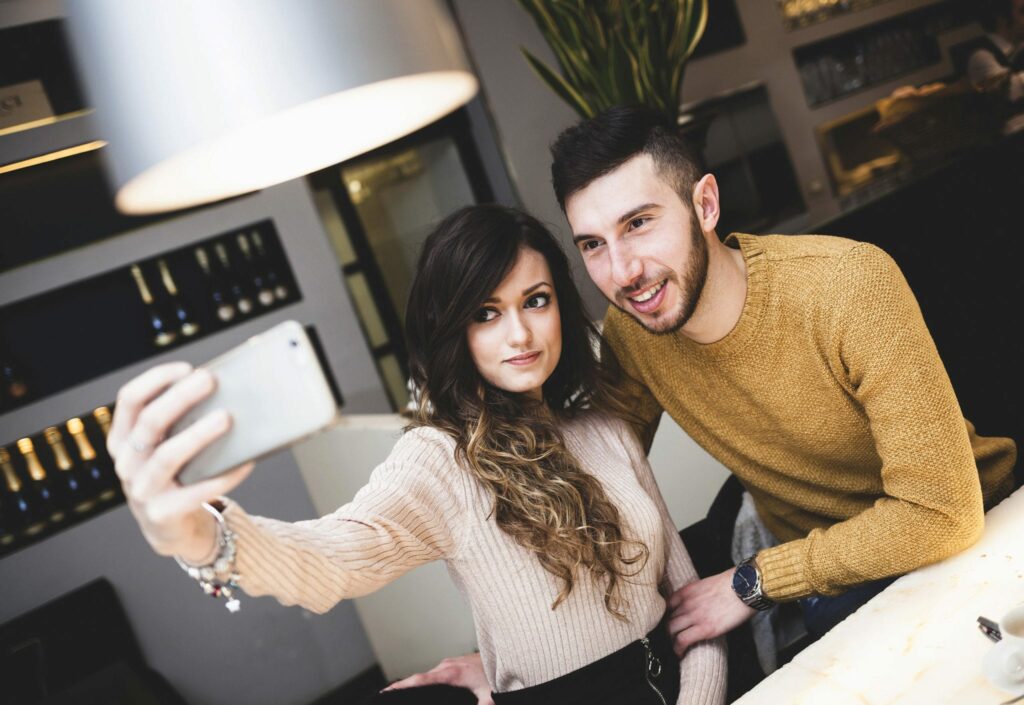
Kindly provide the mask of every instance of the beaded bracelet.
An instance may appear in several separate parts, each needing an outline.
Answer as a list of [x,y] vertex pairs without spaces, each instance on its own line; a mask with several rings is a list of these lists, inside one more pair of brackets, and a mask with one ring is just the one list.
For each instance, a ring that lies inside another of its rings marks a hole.
[[[212,514],[217,522],[217,553],[213,561],[205,565],[195,566],[188,564],[179,555],[174,557],[179,566],[192,578],[197,581],[205,593],[215,598],[224,597],[227,601],[225,605],[230,612],[235,613],[241,608],[235,593],[238,589],[239,574],[235,570],[236,544],[236,535],[228,527],[220,509],[209,503],[202,503],[203,508]],[[227,580],[220,579],[224,575],[228,575]]]

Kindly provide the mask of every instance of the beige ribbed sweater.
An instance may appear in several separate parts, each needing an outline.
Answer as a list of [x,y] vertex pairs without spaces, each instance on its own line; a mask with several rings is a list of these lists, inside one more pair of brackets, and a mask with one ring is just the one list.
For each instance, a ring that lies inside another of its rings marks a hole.
[[990,505],[1010,493],[1016,450],[1011,439],[979,436],[964,418],[915,298],[894,261],[876,246],[835,237],[733,234],[728,241],[740,246],[747,269],[747,293],[740,319],[728,335],[716,343],[701,345],[681,334],[650,335],[626,313],[613,309],[607,316],[603,334],[637,385],[631,385],[634,411],[645,422],[637,432],[649,440],[664,409],[698,443],[742,480],[764,522],[782,544],[757,554],[767,596],[788,601],[814,593],[832,595],[858,583],[904,573],[952,555],[978,539],[983,527],[983,501]]
[[[629,428],[621,422],[590,411],[563,426],[564,441],[583,467],[597,477],[619,510],[628,535],[644,541],[652,553],[642,572],[622,584],[629,622],[620,621],[605,611],[602,587],[581,574],[569,598],[553,611],[551,606],[561,587],[532,554],[504,534],[489,515],[492,502],[482,487],[454,460],[454,440],[437,429],[420,428],[407,432],[351,502],[320,519],[290,523],[246,514],[238,504],[229,501],[224,515],[237,536],[237,566],[241,587],[252,596],[271,594],[284,604],[297,604],[317,612],[327,611],[340,600],[368,594],[413,568],[433,560],[445,560],[451,576],[472,609],[483,666],[492,688],[499,692],[532,686],[564,675],[617,650],[654,629],[667,608],[660,590],[673,590],[697,577],[661,496],[644,453]],[[725,660],[723,639],[691,647],[682,662],[680,703],[723,703],[725,693]]]

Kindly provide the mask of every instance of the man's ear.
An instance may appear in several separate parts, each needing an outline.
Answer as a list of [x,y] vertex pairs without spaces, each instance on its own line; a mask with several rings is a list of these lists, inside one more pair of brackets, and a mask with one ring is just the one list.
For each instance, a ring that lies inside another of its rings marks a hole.
[[720,217],[720,204],[719,191],[716,180],[713,174],[707,173],[694,185],[692,206],[704,233],[714,232]]

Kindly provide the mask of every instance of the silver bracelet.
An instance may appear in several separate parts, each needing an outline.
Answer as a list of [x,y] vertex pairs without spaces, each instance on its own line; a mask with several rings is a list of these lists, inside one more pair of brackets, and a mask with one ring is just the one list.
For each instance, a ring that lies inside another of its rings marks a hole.
[[[236,547],[236,535],[229,528],[221,512],[223,505],[216,507],[210,503],[202,503],[203,508],[213,515],[217,522],[217,552],[213,560],[206,565],[194,566],[187,563],[180,556],[174,555],[175,561],[190,577],[197,581],[205,593],[215,598],[224,597],[226,601],[226,608],[234,614],[241,608],[236,594],[240,577],[235,569]],[[221,576],[228,576],[224,580]]]

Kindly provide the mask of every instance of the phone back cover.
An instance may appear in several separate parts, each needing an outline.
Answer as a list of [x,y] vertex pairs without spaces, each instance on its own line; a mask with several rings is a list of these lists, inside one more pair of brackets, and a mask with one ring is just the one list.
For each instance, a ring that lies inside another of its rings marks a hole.
[[225,408],[232,414],[233,424],[228,433],[205,449],[189,462],[178,476],[180,482],[187,484],[222,473],[252,459],[260,457],[303,438],[327,426],[337,417],[338,412],[333,395],[304,329],[297,322],[287,321],[253,338],[206,365],[216,376],[218,385],[214,393],[187,414],[173,429],[174,434],[214,409]]

